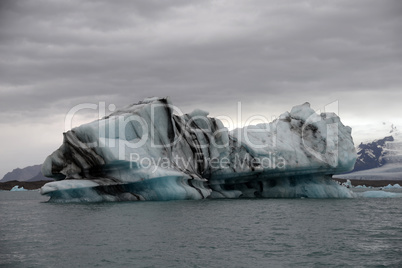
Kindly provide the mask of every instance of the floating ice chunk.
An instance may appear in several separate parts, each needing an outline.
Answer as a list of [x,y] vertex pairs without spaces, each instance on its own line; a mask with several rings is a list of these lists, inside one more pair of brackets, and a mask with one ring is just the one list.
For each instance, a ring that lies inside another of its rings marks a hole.
[[12,191],[29,191],[26,189],[23,188],[25,187],[20,187],[17,185],[16,185],[11,189],[9,190]]
[[331,180],[331,175],[352,170],[356,159],[355,149],[349,128],[345,127],[335,114],[316,114],[307,103],[294,107],[290,113],[286,112],[269,124],[260,124],[228,131],[219,119],[208,117],[208,112],[198,110],[180,116],[175,114],[176,109],[167,98],[150,98],[136,104],[126,106],[99,120],[75,128],[65,133],[62,146],[46,159],[42,167],[43,175],[57,179],[43,186],[40,193],[50,196],[52,200],[98,201],[198,199],[209,198],[237,198],[241,197],[296,198],[302,197],[319,198],[346,198],[354,196],[350,191]]
[[365,191],[367,192],[363,192],[359,193],[359,196],[366,198],[398,198],[402,197],[402,193],[396,193],[384,191]]
[[359,185],[355,186],[355,188],[367,188],[367,186],[365,185]]
[[342,186],[345,186],[347,188],[352,188],[353,187],[350,180],[348,178],[347,181],[343,183],[342,182]]
[[399,184],[395,184],[393,185],[389,184],[386,186],[382,188],[385,189],[397,189],[402,188]]

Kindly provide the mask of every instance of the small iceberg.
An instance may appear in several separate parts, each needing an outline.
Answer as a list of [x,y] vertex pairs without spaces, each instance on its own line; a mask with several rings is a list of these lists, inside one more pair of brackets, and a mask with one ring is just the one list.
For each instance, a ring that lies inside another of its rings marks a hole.
[[399,184],[395,184],[393,185],[389,184],[386,186],[382,188],[385,189],[398,189],[402,188]]
[[365,185],[358,185],[356,186],[354,187],[356,188],[369,188]]
[[368,192],[359,193],[360,197],[367,198],[393,198],[402,197],[402,193],[395,193],[383,191],[366,191]]
[[18,185],[14,186],[10,191],[29,191],[23,187],[19,187]]
[[341,184],[343,186],[347,188],[353,188],[353,185],[352,185],[350,180],[348,178],[347,181]]

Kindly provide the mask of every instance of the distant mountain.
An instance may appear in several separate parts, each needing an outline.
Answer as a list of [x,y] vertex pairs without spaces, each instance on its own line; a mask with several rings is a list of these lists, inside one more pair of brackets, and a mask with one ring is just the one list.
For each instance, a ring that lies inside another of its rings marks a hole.
[[41,165],[33,165],[35,166],[30,166],[20,169],[22,168],[17,168],[12,171],[7,173],[0,181],[0,182],[15,181],[13,180],[20,181],[33,181],[48,180],[52,180],[48,178],[43,176],[41,172]]
[[402,134],[392,123],[389,133],[390,135],[383,138],[372,141],[373,142],[361,143],[357,148],[357,152],[358,158],[357,158],[353,172],[370,169],[381,167],[387,164],[392,164],[390,163],[398,164],[402,164]]
[[386,162],[387,142],[393,142],[394,140],[393,136],[387,136],[382,139],[376,140],[372,142],[368,143],[361,143],[357,148],[357,153],[358,157],[356,161],[355,166],[353,171],[367,170],[368,169],[375,168],[383,166]]
[[349,173],[333,176],[334,178],[339,179],[362,180],[402,180],[402,133],[398,132],[394,126],[390,132],[392,135],[367,143],[361,143],[357,148],[357,153],[358,157],[353,171]]

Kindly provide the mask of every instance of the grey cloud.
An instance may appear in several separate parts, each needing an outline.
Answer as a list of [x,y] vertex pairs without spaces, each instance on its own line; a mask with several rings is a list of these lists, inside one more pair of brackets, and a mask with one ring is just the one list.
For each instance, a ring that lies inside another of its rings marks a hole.
[[[303,95],[307,98],[334,91],[341,92],[355,90],[377,91],[384,87],[394,91],[401,83],[401,40],[397,33],[402,23],[398,15],[401,6],[399,1],[341,1],[332,2],[312,1],[305,2],[263,1],[234,2],[220,8],[216,2],[200,1],[196,3],[187,1],[103,1],[51,2],[43,1],[18,1],[2,11],[6,16],[4,27],[0,27],[0,52],[2,60],[0,64],[2,111],[9,113],[18,112],[21,108],[14,103],[21,103],[27,111],[40,113],[59,108],[63,111],[78,100],[84,101],[95,100],[111,96],[118,103],[129,102],[153,95],[171,95],[178,102],[189,106],[199,102],[214,103],[230,103],[239,100],[250,101],[259,96]],[[132,101],[126,96],[134,96]]]

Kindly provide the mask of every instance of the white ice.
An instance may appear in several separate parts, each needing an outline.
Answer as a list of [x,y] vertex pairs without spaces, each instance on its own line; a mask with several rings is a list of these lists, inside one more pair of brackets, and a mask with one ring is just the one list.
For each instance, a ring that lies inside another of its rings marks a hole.
[[368,198],[400,198],[402,197],[402,193],[397,193],[384,191],[378,190],[380,191],[369,191],[357,193],[358,198],[359,197]]
[[17,185],[15,186],[11,189],[9,190],[12,191],[29,191],[23,187],[20,187]]
[[398,189],[402,188],[399,184],[395,184],[393,185],[389,184],[386,186],[382,188],[385,189]]
[[83,125],[64,133],[64,141],[60,148],[47,158],[42,167],[43,175],[57,179],[43,186],[40,192],[56,199],[88,200],[89,196],[95,196],[94,200],[157,200],[254,197],[291,197],[336,198],[352,197],[350,191],[331,180],[331,175],[353,170],[356,155],[350,128],[342,124],[338,116],[331,113],[316,114],[308,103],[293,107],[291,111],[283,114],[276,120],[268,124],[260,124],[228,131],[218,119],[208,117],[208,112],[197,110],[189,114],[179,115],[174,113],[176,109],[168,99],[150,98],[140,102],[123,108],[102,119]]

